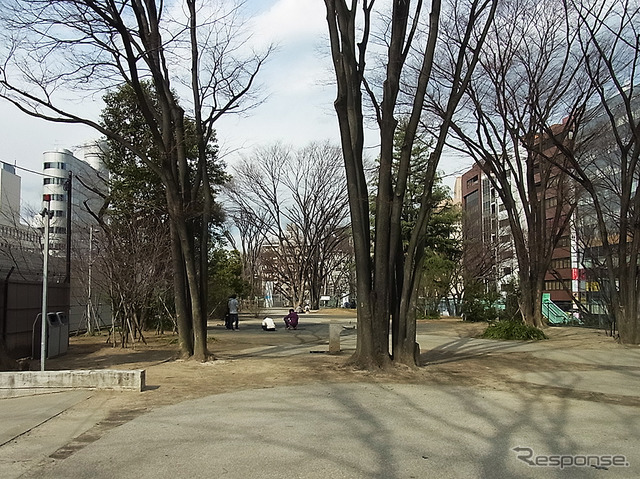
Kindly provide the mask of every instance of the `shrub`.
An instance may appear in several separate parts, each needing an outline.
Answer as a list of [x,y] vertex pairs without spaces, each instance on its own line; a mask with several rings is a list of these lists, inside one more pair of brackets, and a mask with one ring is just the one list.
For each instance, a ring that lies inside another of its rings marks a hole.
[[501,296],[494,290],[485,291],[486,286],[482,283],[478,281],[467,281],[465,285],[464,299],[462,305],[462,316],[465,321],[476,322],[490,322],[498,319],[498,310],[495,305]]
[[532,326],[527,325],[520,321],[498,321],[488,326],[481,336],[481,338],[489,339],[508,340],[535,340],[548,339],[542,330]]
[[495,321],[498,316],[498,311],[491,303],[481,300],[475,299],[470,301],[466,301],[463,306],[463,317],[465,321],[474,322],[488,322]]

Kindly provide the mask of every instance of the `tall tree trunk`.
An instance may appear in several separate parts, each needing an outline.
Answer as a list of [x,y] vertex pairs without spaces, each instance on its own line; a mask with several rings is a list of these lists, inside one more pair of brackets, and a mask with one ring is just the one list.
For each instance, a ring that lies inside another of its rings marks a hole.
[[542,281],[538,280],[533,280],[527,275],[523,278],[521,274],[520,281],[520,288],[519,305],[522,317],[525,324],[539,328],[544,328],[546,324],[542,315]]
[[210,132],[205,132],[202,115],[202,104],[200,88],[199,68],[200,58],[199,46],[197,34],[198,29],[197,18],[197,6],[194,0],[187,1],[190,17],[189,23],[191,44],[191,87],[194,104],[196,133],[198,150],[198,175],[199,179],[196,183],[191,200],[196,201],[199,183],[201,182],[203,206],[201,219],[200,256],[199,272],[201,307],[201,314],[204,325],[205,342],[207,333],[206,328],[208,316],[208,296],[209,276],[208,272],[209,260],[208,256],[210,239],[209,226],[211,221],[213,200],[209,180],[207,165],[207,146],[210,136]]
[[343,1],[325,0],[332,53],[337,79],[337,97],[334,104],[338,120],[346,172],[356,267],[356,285],[358,308],[358,329],[356,350],[350,361],[356,366],[369,369],[388,365],[390,361],[388,351],[388,336],[384,336],[384,331],[388,329],[389,316],[379,313],[379,301],[372,287],[372,269],[370,251],[369,199],[362,157],[364,141],[364,134],[361,85],[363,72],[361,71],[356,57],[355,32],[356,10],[348,11]]
[[[393,318],[394,348],[394,361],[416,365],[415,316],[411,309],[421,262],[423,240],[414,237],[411,258],[405,261],[400,235],[402,209],[410,167],[411,152],[424,105],[424,99],[433,64],[440,17],[440,0],[432,0],[428,42],[424,54],[417,91],[413,99],[411,121],[398,168],[395,191],[393,185],[393,143],[397,122],[395,114],[403,69],[418,25],[422,3],[418,1],[412,13],[411,2],[397,0],[392,2],[387,54],[387,68],[382,87],[383,95],[382,102],[378,104],[370,85],[364,82],[366,53],[371,25],[371,13],[374,2],[362,2],[362,11],[357,11],[361,2],[346,2],[342,0],[325,0],[330,41],[338,91],[334,106],[337,113],[347,177],[356,263],[358,306],[358,341],[354,361],[364,367],[382,367],[390,363],[389,348],[389,321]],[[468,26],[457,63],[447,114],[449,118],[444,123],[439,140],[443,143],[455,108],[468,81],[497,2],[475,2],[470,9]],[[362,89],[368,92],[374,105],[381,139],[376,206],[375,237],[371,254],[368,194],[362,163],[363,139],[363,120]],[[472,38],[476,38],[475,21],[490,6],[491,12],[480,42],[476,45],[473,60],[466,57]],[[418,228],[424,235],[428,211],[421,211],[425,223]],[[439,158],[437,154],[434,158],[432,181]],[[356,28],[356,18],[363,20],[360,28]],[[431,183],[425,185],[426,191],[432,187]],[[361,34],[360,41],[356,41],[356,34]],[[465,66],[470,71],[465,78]]]
[[180,353],[183,358],[187,358],[193,355],[194,348],[193,333],[189,303],[187,292],[187,284],[185,274],[185,264],[183,258],[180,240],[173,221],[170,221],[171,245],[173,272],[174,298],[176,312]]
[[620,342],[624,344],[640,344],[640,332],[638,329],[638,318],[640,295],[635,289],[636,283],[631,281],[626,285],[621,286],[619,297],[621,300],[621,304],[614,312]]
[[207,327],[205,319],[202,314],[202,304],[201,304],[199,276],[197,270],[196,254],[193,250],[192,242],[186,222],[182,219],[181,221],[177,221],[175,225],[180,242],[187,282],[187,287],[191,305],[191,313],[193,328],[193,358],[197,360],[204,361],[208,359],[210,355],[207,346]]

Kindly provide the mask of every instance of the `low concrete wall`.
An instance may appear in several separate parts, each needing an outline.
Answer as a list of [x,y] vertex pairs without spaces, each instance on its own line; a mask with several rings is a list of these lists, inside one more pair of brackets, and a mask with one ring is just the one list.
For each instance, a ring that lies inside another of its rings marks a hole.
[[145,386],[145,370],[65,370],[61,371],[43,371],[5,372],[0,372],[0,389],[31,389],[50,388],[54,389],[69,388],[102,389],[129,390],[142,391]]

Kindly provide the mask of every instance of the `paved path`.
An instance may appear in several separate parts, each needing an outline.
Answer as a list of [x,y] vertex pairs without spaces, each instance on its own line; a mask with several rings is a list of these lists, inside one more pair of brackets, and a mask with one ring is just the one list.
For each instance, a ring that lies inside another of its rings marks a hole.
[[[282,387],[222,394],[185,402],[153,411],[112,430],[79,452],[59,461],[51,458],[24,477],[37,478],[101,479],[212,478],[348,478],[377,479],[426,478],[545,478],[638,477],[640,473],[640,453],[637,446],[640,435],[640,416],[637,408],[551,397],[543,399],[524,391],[519,394],[458,388],[409,385],[320,384],[306,387]],[[517,455],[540,461],[540,456],[567,456],[562,460],[568,465],[571,460],[583,465],[584,459],[570,457],[591,455],[624,456],[620,461],[630,465],[603,469],[582,466],[565,468],[531,467]]]
[[[87,400],[100,404],[100,392],[75,391],[0,400],[0,478],[7,478],[234,478],[455,478],[640,477],[640,407],[538,395],[535,389],[511,392],[427,385],[319,384],[310,386],[269,388],[215,395],[154,410],[90,439],[76,452],[64,447],[104,418],[98,406],[84,416],[73,414],[73,405]],[[475,356],[499,351],[526,352],[558,361],[558,371],[520,375],[517,380],[639,398],[640,350],[619,348],[614,351],[557,350],[544,343],[501,342],[419,333],[418,340],[424,350],[436,350],[462,356]],[[318,341],[250,349],[243,354],[270,356],[304,354],[327,347],[323,332],[327,326],[320,321],[303,325]],[[355,331],[344,330],[342,340],[343,351],[354,347]],[[558,460],[576,467],[530,466],[524,459],[544,464]],[[584,371],[561,370],[570,361],[590,366]],[[588,460],[599,467],[582,466],[586,455],[596,456]],[[612,456],[629,466],[611,466]]]
[[[449,352],[457,358],[466,356],[471,357],[498,352],[505,353],[525,352],[537,357],[558,362],[557,368],[551,371],[532,372],[517,376],[518,380],[542,385],[589,391],[606,394],[636,397],[640,398],[640,349],[634,348],[612,350],[566,349],[555,349],[552,343],[541,341],[532,342],[498,341],[470,338],[454,338],[438,335],[419,335],[417,339],[423,350],[434,352]],[[580,371],[563,369],[570,363],[589,366],[595,369]]]
[[53,392],[46,394],[21,395],[13,397],[8,397],[0,402],[1,425],[0,429],[0,447],[21,435],[39,426],[90,396],[92,392],[83,390],[62,392]]

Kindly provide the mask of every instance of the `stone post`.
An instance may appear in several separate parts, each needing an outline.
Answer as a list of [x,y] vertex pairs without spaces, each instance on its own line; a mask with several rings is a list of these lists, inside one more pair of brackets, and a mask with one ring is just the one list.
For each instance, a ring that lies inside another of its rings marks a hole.
[[329,326],[329,354],[339,354],[341,350],[340,349],[340,333],[342,329],[342,325],[337,323],[331,322]]

